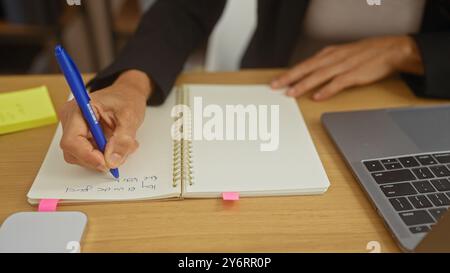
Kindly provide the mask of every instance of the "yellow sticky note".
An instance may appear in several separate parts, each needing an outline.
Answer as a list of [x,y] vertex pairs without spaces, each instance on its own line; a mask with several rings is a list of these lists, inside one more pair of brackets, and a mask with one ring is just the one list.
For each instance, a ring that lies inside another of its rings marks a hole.
[[24,130],[52,124],[57,122],[57,117],[46,86],[36,88],[6,93],[0,93],[0,135]]

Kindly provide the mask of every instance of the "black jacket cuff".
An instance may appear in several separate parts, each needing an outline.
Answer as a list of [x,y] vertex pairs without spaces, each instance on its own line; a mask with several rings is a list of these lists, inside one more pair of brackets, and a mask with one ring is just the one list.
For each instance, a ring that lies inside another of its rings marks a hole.
[[420,76],[409,74],[402,74],[402,77],[415,94],[422,97],[445,98],[450,98],[450,82],[449,78],[450,72],[450,33],[446,32],[438,32],[434,33],[427,33],[415,34],[411,36],[415,41],[419,49],[423,62],[425,75]]

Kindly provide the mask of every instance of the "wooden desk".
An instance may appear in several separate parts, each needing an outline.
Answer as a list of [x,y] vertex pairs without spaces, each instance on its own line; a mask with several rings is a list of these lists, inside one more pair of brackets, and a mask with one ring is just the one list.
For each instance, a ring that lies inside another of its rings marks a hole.
[[[398,248],[375,211],[346,166],[321,125],[320,117],[323,112],[442,103],[447,101],[417,99],[399,80],[387,80],[382,83],[346,92],[329,101],[317,103],[306,97],[299,99],[299,103],[331,183],[329,191],[324,196],[310,196],[244,199],[236,203],[225,205],[221,200],[193,200],[162,202],[107,203],[60,207],[65,211],[82,211],[89,216],[89,224],[83,246],[84,252],[365,252],[368,241],[380,241],[383,252],[398,252]],[[36,210],[26,202],[26,195],[42,162],[56,127],[50,126],[0,137],[0,221],[3,222],[11,213]],[[0,92],[36,86],[44,84],[48,86],[54,103],[58,110],[69,95],[64,80],[61,76],[32,76],[28,77],[0,77]],[[180,77],[178,83],[267,83],[281,71],[250,71],[238,73],[199,74],[188,74]]]

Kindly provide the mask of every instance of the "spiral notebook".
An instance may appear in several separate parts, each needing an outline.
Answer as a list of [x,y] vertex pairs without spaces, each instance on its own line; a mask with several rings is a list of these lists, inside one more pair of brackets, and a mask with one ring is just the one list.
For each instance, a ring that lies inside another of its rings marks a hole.
[[[65,163],[59,145],[63,129],[59,126],[40,170],[27,196],[30,204],[36,204],[42,199],[58,199],[62,202],[89,202],[199,198],[218,198],[227,192],[238,192],[241,197],[274,196],[322,194],[329,188],[329,182],[295,99],[286,97],[282,92],[274,92],[266,85],[185,85],[171,93],[163,106],[147,108],[145,121],[138,133],[139,148],[120,169],[121,177],[117,182],[107,173],[103,174]],[[249,110],[244,123],[239,123],[237,117],[233,125],[232,116],[227,110],[237,108]],[[258,113],[258,127],[254,127],[256,120],[251,121],[252,114]],[[190,115],[176,109],[191,109]],[[231,127],[236,130],[233,134],[225,128]],[[221,130],[220,119],[225,124]],[[245,132],[238,130],[246,127]]]

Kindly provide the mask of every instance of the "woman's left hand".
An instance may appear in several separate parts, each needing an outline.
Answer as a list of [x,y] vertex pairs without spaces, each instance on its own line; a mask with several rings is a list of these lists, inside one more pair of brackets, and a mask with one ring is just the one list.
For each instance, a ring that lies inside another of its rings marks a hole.
[[408,36],[393,36],[389,37],[383,37],[371,38],[352,43],[327,47],[312,57],[300,63],[272,82],[272,88],[276,89],[289,87],[287,92],[288,96],[297,97],[313,90],[317,90],[313,96],[314,100],[325,100],[350,87],[364,85],[372,83],[384,78],[396,72],[404,72],[422,75],[424,70],[420,53],[414,40]]

